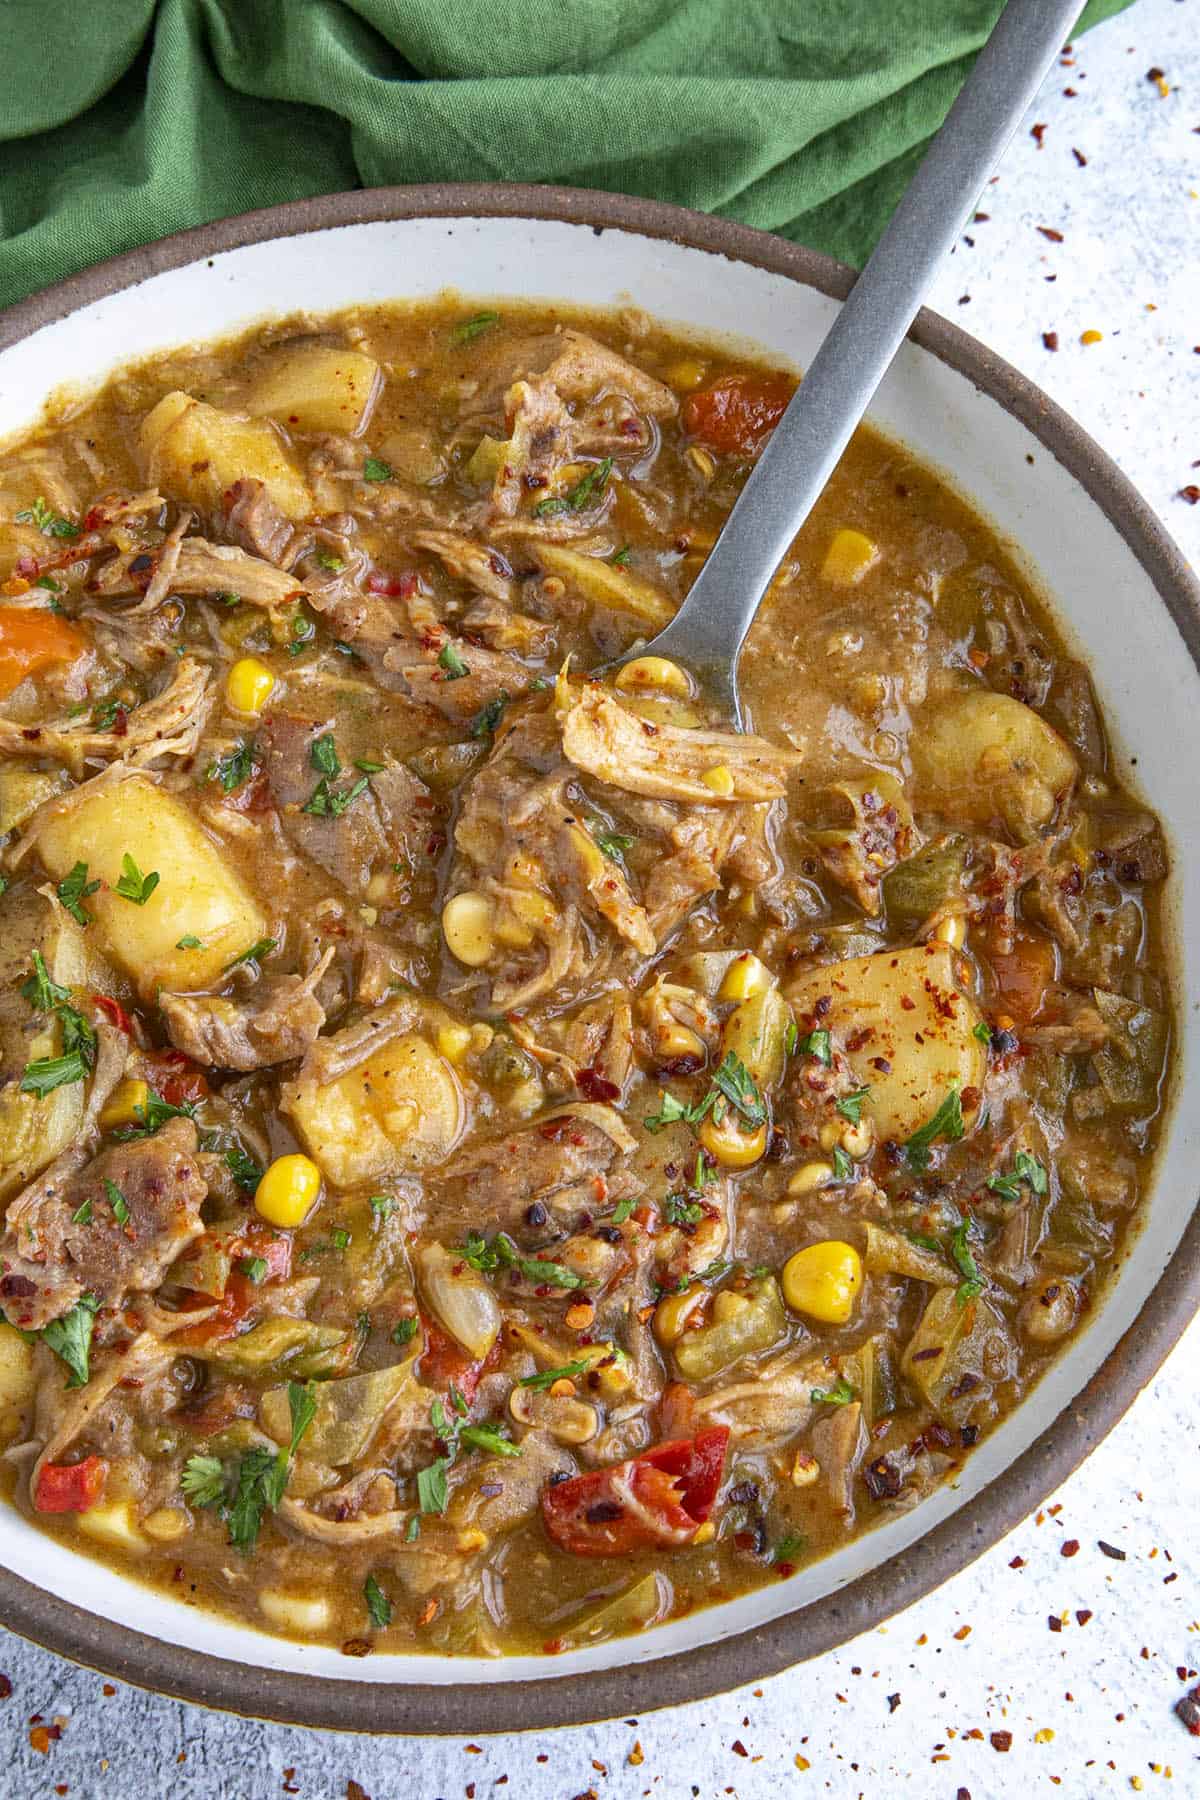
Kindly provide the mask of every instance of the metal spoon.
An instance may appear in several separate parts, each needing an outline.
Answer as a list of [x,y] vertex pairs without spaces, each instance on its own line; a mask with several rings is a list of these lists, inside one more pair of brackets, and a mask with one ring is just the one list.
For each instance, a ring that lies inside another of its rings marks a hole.
[[776,427],[673,622],[635,655],[664,655],[688,668],[743,730],[736,665],[742,645],[777,568],[820,494],[902,342],[934,275],[962,228],[1081,10],[1081,0],[1010,0],[861,275]]

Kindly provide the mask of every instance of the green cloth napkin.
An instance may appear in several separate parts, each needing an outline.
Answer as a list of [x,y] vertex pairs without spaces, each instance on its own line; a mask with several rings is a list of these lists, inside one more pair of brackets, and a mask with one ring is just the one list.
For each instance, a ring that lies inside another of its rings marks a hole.
[[[511,0],[505,7],[460,0],[3,0],[0,17],[5,99],[0,111],[0,304],[6,304],[94,261],[184,227],[288,199],[359,186],[446,180],[557,182],[664,198],[764,227],[861,265],[999,11],[998,0]],[[1129,0],[1090,0],[1085,24],[1118,12]]]

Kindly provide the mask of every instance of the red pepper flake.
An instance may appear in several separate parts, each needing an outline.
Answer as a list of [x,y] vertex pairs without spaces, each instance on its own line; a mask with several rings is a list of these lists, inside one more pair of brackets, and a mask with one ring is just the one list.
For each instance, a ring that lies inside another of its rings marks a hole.
[[1188,484],[1178,491],[1178,497],[1193,505],[1200,503],[1200,485],[1194,484]]
[[1122,1561],[1128,1560],[1125,1551],[1102,1540],[1098,1540],[1098,1547],[1103,1555],[1113,1560]]
[[466,1753],[473,1754],[482,1754],[482,1747],[475,1743],[468,1743],[464,1748]]
[[1177,1701],[1174,1710],[1191,1735],[1200,1737],[1200,1685],[1190,1690],[1188,1694]]
[[1044,139],[1047,128],[1046,123],[1035,123],[1031,129],[1030,135],[1036,143],[1040,151],[1044,146]]
[[1060,1555],[1067,1558],[1075,1556],[1081,1547],[1078,1539],[1067,1539],[1060,1547]]
[[639,1740],[635,1740],[634,1744],[628,1755],[627,1761],[630,1766],[636,1767],[641,1766],[644,1761],[644,1754]]
[[1060,1633],[1063,1628],[1062,1619],[1057,1615],[1049,1615],[1047,1619],[1047,1625],[1049,1630],[1056,1633]]
[[5,1674],[0,1674],[0,1700],[5,1700],[11,1697],[13,1691],[11,1679]]
[[1026,1564],[1026,1559],[1018,1555],[1012,1558],[1008,1566],[1013,1569],[1023,1568]]
[[371,1800],[371,1798],[357,1781],[351,1778],[347,1782],[345,1800]]
[[742,1757],[748,1757],[749,1753],[740,1739],[737,1739],[732,1742],[731,1747],[732,1752]]
[[1070,98],[1077,97],[1077,90],[1068,86],[1062,90],[1064,96]]
[[36,1725],[29,1731],[29,1741],[32,1749],[41,1754],[47,1754],[51,1743],[60,1739],[62,1735],[61,1726],[54,1724],[49,1726],[43,1725]]
[[1057,352],[1059,347],[1059,339],[1057,331],[1047,331],[1042,333],[1042,339],[1044,347],[1047,351],[1053,352]]
[[1012,1732],[1005,1730],[991,1732],[989,1740],[994,1750],[1000,1753],[1006,1753],[1010,1750],[1012,1743]]
[[1078,148],[1073,146],[1072,153],[1076,161],[1078,166],[1083,167],[1087,166],[1087,158]]
[[1036,227],[1038,232],[1052,242],[1061,244],[1064,240],[1063,233],[1055,228],[1041,225]]

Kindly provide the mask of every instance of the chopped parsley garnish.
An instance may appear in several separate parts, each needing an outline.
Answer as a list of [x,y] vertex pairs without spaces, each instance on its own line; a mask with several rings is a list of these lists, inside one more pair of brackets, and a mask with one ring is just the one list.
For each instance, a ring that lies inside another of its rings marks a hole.
[[700,1123],[711,1109],[714,1097],[711,1092],[698,1106],[688,1106],[664,1088],[660,1094],[660,1107],[657,1113],[644,1118],[643,1122],[647,1130],[654,1134],[673,1123],[681,1122],[693,1125]]
[[92,716],[92,726],[98,732],[110,731],[116,723],[118,714],[127,714],[130,709],[129,702],[116,698],[109,698],[94,709]]
[[421,1520],[419,1514],[414,1514],[410,1517],[405,1533],[405,1541],[409,1543],[416,1542],[420,1534]]
[[592,1365],[586,1360],[578,1360],[553,1368],[545,1370],[519,1380],[518,1386],[537,1391],[546,1391],[559,1379],[573,1379],[587,1374]]
[[522,1453],[520,1447],[509,1438],[503,1428],[485,1423],[476,1425],[467,1425],[460,1428],[459,1437],[461,1443],[489,1454],[518,1458]]
[[169,1120],[176,1117],[196,1118],[196,1103],[186,1101],[179,1104],[170,1103],[151,1089],[145,1106],[137,1105],[132,1109],[139,1124],[113,1132],[113,1136],[119,1141],[127,1141],[153,1135]]
[[396,1207],[396,1201],[392,1196],[380,1194],[370,1196],[369,1205],[373,1216],[382,1221],[387,1219],[394,1211]]
[[193,933],[187,933],[176,942],[176,949],[191,950],[202,948],[202,940]]
[[72,1224],[87,1224],[91,1223],[93,1212],[93,1205],[91,1199],[86,1199],[72,1215],[71,1220]]
[[327,552],[317,552],[316,559],[319,567],[334,573],[341,572],[345,566],[343,559]]
[[985,1021],[979,1020],[973,1028],[974,1037],[985,1045],[990,1045],[991,1037],[991,1029]]
[[1021,1184],[1026,1182],[1035,1195],[1042,1196],[1048,1192],[1048,1176],[1045,1167],[1025,1150],[1017,1152],[1011,1173],[1005,1174],[995,1173],[988,1177],[986,1187],[1006,1200],[1015,1201],[1019,1199]]
[[207,779],[219,781],[224,793],[233,792],[247,780],[253,772],[255,748],[253,741],[243,740],[233,750],[210,765],[207,774]]
[[237,1186],[245,1192],[253,1194],[261,1181],[264,1172],[262,1166],[240,1146],[235,1146],[224,1151],[224,1160]]
[[86,1385],[90,1371],[90,1353],[96,1312],[99,1308],[99,1299],[86,1293],[66,1314],[43,1327],[40,1334],[41,1338],[69,1369],[69,1378],[65,1386],[72,1389]]
[[930,1148],[940,1138],[950,1142],[960,1140],[964,1134],[964,1125],[959,1092],[956,1087],[952,1087],[931,1119],[906,1140],[904,1147],[910,1167],[919,1173],[928,1170]]
[[728,1052],[713,1075],[713,1085],[735,1109],[749,1125],[757,1127],[766,1120],[766,1111],[753,1080],[740,1058],[734,1052]]
[[584,1285],[583,1278],[564,1265],[552,1261],[522,1256],[511,1238],[500,1232],[490,1244],[479,1232],[470,1231],[458,1252],[470,1266],[480,1272],[493,1273],[502,1268],[512,1269],[537,1285],[547,1285],[564,1289],[573,1289]]
[[800,1038],[797,1047],[799,1051],[814,1057],[826,1067],[832,1065],[832,1043],[830,1030],[824,1029],[817,1029]]
[[837,1100],[835,1107],[836,1112],[849,1122],[856,1125],[860,1123],[863,1103],[870,1094],[870,1088],[865,1086]]
[[964,1217],[956,1228],[951,1239],[950,1252],[953,1262],[963,1278],[956,1293],[956,1301],[960,1308],[979,1295],[986,1284],[968,1244],[968,1237],[970,1221]]
[[252,963],[259,963],[276,949],[278,941],[272,938],[264,938],[257,941],[225,965],[222,973],[228,973],[240,965]]
[[631,549],[630,544],[625,544],[609,556],[607,560],[612,566],[625,566],[629,561]]
[[381,772],[385,766],[382,762],[364,757],[355,759],[355,767],[367,775]]
[[834,1147],[832,1153],[832,1162],[835,1179],[841,1181],[849,1179],[854,1171],[853,1161],[845,1150],[840,1145]]
[[114,892],[132,903],[140,906],[145,904],[159,884],[160,876],[156,870],[143,875],[131,854],[127,852],[122,855],[122,873],[115,885]]
[[84,927],[89,924],[91,916],[80,903],[100,888],[99,878],[88,883],[88,864],[82,861],[75,864],[66,877],[57,885],[56,892],[60,902],[77,923]]
[[468,666],[462,659],[453,642],[449,640],[443,644],[437,659],[439,667],[445,672],[447,682],[463,678],[469,674]]
[[55,512],[48,506],[44,498],[39,495],[29,508],[14,514],[15,521],[21,523],[33,523],[45,535],[62,539],[74,539],[80,535],[80,528],[62,515]]
[[130,1215],[128,1203],[120,1188],[109,1177],[103,1177],[103,1186],[117,1224],[123,1226],[128,1222]]
[[56,1057],[38,1059],[26,1064],[19,1091],[42,1097],[60,1087],[85,1080],[91,1065],[85,1060],[81,1051],[75,1050]]
[[368,1614],[373,1625],[380,1629],[386,1628],[391,1622],[393,1609],[392,1604],[373,1574],[368,1576],[364,1584],[363,1592]]
[[448,1500],[448,1487],[447,1476],[450,1465],[449,1458],[442,1456],[416,1473],[418,1504],[422,1514],[444,1514]]
[[369,776],[361,775],[347,790],[335,790],[330,787],[328,777],[322,776],[309,800],[304,805],[301,811],[312,816],[337,818],[342,816],[369,787]]
[[696,1284],[709,1285],[722,1279],[733,1270],[736,1265],[732,1262],[719,1258],[714,1260],[697,1272],[684,1274],[674,1286],[658,1286],[661,1294],[682,1294]]
[[398,1320],[391,1333],[391,1339],[394,1344],[402,1346],[412,1341],[418,1330],[418,1322],[415,1316],[409,1315]]
[[333,1227],[330,1232],[331,1243],[336,1250],[343,1251],[349,1247],[352,1241],[352,1235],[350,1231],[342,1227]]
[[469,736],[474,739],[481,739],[492,736],[509,701],[509,694],[502,690],[475,715],[469,727]]
[[265,1258],[258,1256],[241,1258],[237,1265],[238,1271],[253,1285],[260,1285],[268,1274],[268,1264]]
[[680,1226],[697,1224],[704,1216],[704,1208],[697,1202],[689,1200],[685,1194],[674,1193],[667,1196],[664,1202],[664,1217],[670,1225]]
[[799,1032],[794,1020],[789,1020],[785,1031],[784,1044],[786,1056],[791,1056],[797,1053],[799,1046]]
[[310,762],[319,773],[326,776],[335,776],[340,772],[341,766],[332,734],[326,734],[315,739],[310,748]]
[[596,845],[607,858],[618,862],[622,861],[624,854],[636,843],[636,837],[611,831],[598,820],[591,820],[589,824],[589,831]]
[[422,1514],[439,1514],[445,1511],[448,1498],[447,1473],[464,1446],[500,1456],[519,1457],[522,1453],[520,1446],[514,1444],[501,1427],[490,1424],[462,1424],[470,1409],[465,1398],[451,1383],[448,1392],[452,1410],[449,1414],[440,1399],[435,1399],[430,1406],[430,1422],[435,1435],[446,1447],[445,1453],[416,1474],[418,1502]]
[[381,458],[370,456],[365,459],[362,474],[365,481],[371,483],[383,483],[393,478],[393,468]]
[[47,1012],[70,999],[70,989],[56,984],[49,976],[42,954],[35,949],[32,953],[33,974],[21,985],[22,996],[35,1011]]
[[494,311],[485,311],[463,321],[452,330],[449,341],[456,346],[470,342],[499,323],[500,315]]
[[621,1224],[629,1218],[634,1210],[637,1198],[633,1195],[625,1195],[617,1203],[610,1217],[613,1224]]
[[549,497],[537,503],[532,510],[535,517],[550,516],[570,511],[577,512],[588,506],[603,490],[608,481],[614,467],[613,458],[607,457],[590,469],[565,495]]
[[810,1397],[814,1403],[838,1406],[847,1404],[855,1398],[855,1390],[844,1377],[840,1377],[831,1389],[812,1388]]
[[316,636],[316,622],[300,609],[293,616],[291,623],[291,636],[287,646],[288,654],[297,658],[311,645]]
[[228,1526],[230,1544],[246,1553],[254,1550],[265,1511],[278,1507],[288,1484],[292,1459],[316,1412],[316,1398],[314,1384],[287,1383],[292,1435],[287,1449],[275,1450],[263,1445],[250,1449],[229,1469],[216,1456],[193,1456],[187,1460],[179,1481],[185,1497],[196,1507],[219,1508]]
[[787,1533],[773,1549],[771,1559],[774,1564],[782,1564],[790,1562],[805,1549],[807,1540],[801,1533]]

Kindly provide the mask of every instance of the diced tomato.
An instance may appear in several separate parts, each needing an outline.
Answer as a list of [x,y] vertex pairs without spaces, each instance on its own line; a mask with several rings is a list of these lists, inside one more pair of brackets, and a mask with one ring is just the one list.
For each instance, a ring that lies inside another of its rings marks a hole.
[[133,1035],[133,1020],[126,1010],[115,999],[95,992],[92,997],[96,1006],[110,1019],[114,1026],[128,1036]]
[[73,1465],[44,1464],[39,1472],[34,1497],[35,1510],[46,1513],[86,1513],[101,1498],[110,1463],[104,1458],[94,1454]]
[[[287,1279],[291,1272],[292,1240],[291,1236],[273,1233],[267,1226],[253,1223],[230,1245],[234,1264],[224,1295],[211,1315],[177,1336],[173,1342],[183,1348],[222,1340],[234,1336],[261,1302],[264,1288],[271,1282]],[[237,1265],[255,1258],[263,1260],[268,1266],[260,1282],[254,1283]],[[205,1298],[199,1303],[203,1306],[212,1303]]]
[[757,454],[785,411],[795,389],[795,382],[783,375],[733,375],[722,378],[709,387],[692,393],[683,406],[682,421],[686,432],[712,448],[722,452],[745,455]]
[[1049,937],[1018,925],[1013,937],[1011,950],[985,948],[997,988],[996,1009],[1008,1013],[1020,1024],[1028,1024],[1038,1018],[1045,1004],[1047,990],[1055,981],[1057,970],[1056,947]]
[[193,1104],[207,1098],[209,1094],[208,1082],[203,1072],[185,1053],[177,1050],[165,1050],[148,1057],[146,1078],[155,1092],[171,1105]]
[[54,664],[73,662],[84,648],[85,640],[78,630],[63,617],[51,611],[34,608],[6,607],[0,610],[0,699],[7,697],[28,676]]
[[367,576],[366,585],[369,592],[388,597],[411,598],[417,591],[419,583],[417,575],[412,572],[397,576],[390,575],[380,570],[374,570]]
[[691,1542],[712,1511],[722,1476],[730,1431],[723,1426],[698,1433],[694,1438],[666,1443],[636,1458],[556,1483],[543,1490],[542,1509],[547,1532],[558,1547],[573,1554],[591,1556],[622,1554],[642,1548],[683,1547]]
[[451,1384],[470,1402],[474,1399],[482,1374],[499,1361],[499,1348],[496,1344],[483,1361],[472,1360],[461,1346],[426,1315],[421,1315],[424,1345],[416,1372],[422,1384],[444,1393]]

